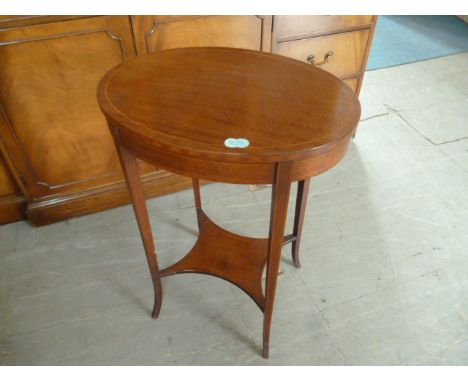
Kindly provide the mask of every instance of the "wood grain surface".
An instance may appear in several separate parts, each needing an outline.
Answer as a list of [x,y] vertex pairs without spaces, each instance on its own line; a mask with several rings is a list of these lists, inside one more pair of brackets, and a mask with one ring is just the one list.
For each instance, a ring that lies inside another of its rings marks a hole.
[[[1,131],[3,141],[10,146],[16,146],[19,158],[14,158],[30,189],[30,193],[36,197],[60,190],[67,191],[97,177],[114,174],[120,170],[115,149],[104,119],[95,100],[95,86],[101,76],[112,67],[134,56],[135,52],[132,46],[129,19],[115,17],[97,17],[40,25],[30,28],[17,28],[0,31],[0,100],[9,126]],[[13,156],[16,151],[10,150]]]
[[[227,162],[272,162],[304,158],[324,153],[354,132],[360,115],[359,102],[350,88],[333,76],[313,66],[280,56],[247,50],[223,48],[185,48],[165,51],[133,60],[108,72],[99,84],[98,97],[102,109],[110,121],[118,126],[125,126],[123,134],[133,135],[170,154],[184,154],[192,157]],[[251,145],[243,149],[233,149],[225,146],[226,138],[247,138]]]

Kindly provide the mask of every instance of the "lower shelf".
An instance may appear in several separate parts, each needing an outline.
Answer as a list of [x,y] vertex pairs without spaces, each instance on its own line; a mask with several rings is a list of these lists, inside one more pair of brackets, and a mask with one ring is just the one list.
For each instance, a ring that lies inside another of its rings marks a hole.
[[237,235],[223,229],[210,220],[202,211],[199,221],[200,221],[200,232],[198,240],[190,252],[178,262],[160,271],[161,277],[182,273],[198,273],[207,274],[225,279],[245,291],[263,311],[265,299],[262,289],[262,274],[266,263],[268,250],[268,239],[253,238]]
[[[262,287],[262,276],[267,260],[269,238],[251,238],[235,234],[224,229],[215,224],[204,212],[200,210],[199,225],[199,237],[194,246],[185,257],[176,263],[160,271],[161,277],[184,273],[197,273],[215,276],[230,282],[240,288],[249,295],[263,312],[265,305],[265,298]],[[296,236],[291,234],[284,237],[283,246],[296,240]]]

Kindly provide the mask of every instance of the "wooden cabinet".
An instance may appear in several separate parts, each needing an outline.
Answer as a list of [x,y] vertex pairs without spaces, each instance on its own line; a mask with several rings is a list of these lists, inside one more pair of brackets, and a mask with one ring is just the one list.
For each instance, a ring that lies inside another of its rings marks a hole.
[[[130,202],[109,131],[96,101],[96,86],[103,74],[112,67],[136,56],[170,48],[194,46],[225,46],[267,51],[286,55],[303,61],[313,54],[317,65],[331,49],[334,53],[333,60],[322,66],[346,81],[354,90],[358,91],[368,52],[375,19],[369,16],[215,16],[37,16],[22,17],[2,16],[0,22],[0,145],[8,167],[0,160],[0,224],[22,217],[22,204],[26,204],[26,215],[36,226],[121,205]],[[140,162],[145,190],[148,197],[175,191],[191,185],[190,179],[158,170],[150,165]]]

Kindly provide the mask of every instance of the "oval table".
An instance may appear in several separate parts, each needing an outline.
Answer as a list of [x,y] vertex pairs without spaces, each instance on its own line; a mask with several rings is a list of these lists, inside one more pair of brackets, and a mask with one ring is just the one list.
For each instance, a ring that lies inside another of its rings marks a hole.
[[[158,318],[162,301],[161,277],[182,273],[201,273],[220,277],[236,285],[251,297],[264,314],[263,333],[263,357],[268,358],[271,322],[281,253],[284,244],[292,243],[294,265],[300,266],[298,253],[310,177],[326,171],[343,159],[360,118],[360,104],[355,94],[347,85],[332,75],[311,65],[278,55],[242,49],[212,47],[172,49],[137,58],[114,68],[105,74],[98,86],[98,100],[115,142],[130,194],[151,274],[155,295],[152,317]],[[160,168],[192,178],[199,231],[198,240],[190,252],[179,261],[165,269],[159,269],[137,162],[137,157]],[[209,219],[201,207],[199,180],[241,184],[273,184],[269,236],[265,239],[244,237],[224,230]],[[284,234],[291,183],[296,181],[298,186],[293,234]],[[265,288],[262,288],[262,273],[266,265]]]

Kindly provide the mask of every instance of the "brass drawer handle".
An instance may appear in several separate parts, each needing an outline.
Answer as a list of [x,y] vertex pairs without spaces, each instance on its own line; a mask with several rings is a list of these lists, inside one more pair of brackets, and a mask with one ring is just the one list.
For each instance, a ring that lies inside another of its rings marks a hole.
[[309,55],[306,60],[311,64],[316,66],[319,67],[320,67],[330,62],[334,54],[333,51],[329,51],[325,54],[324,59],[322,62],[315,63],[315,56],[313,55]]

